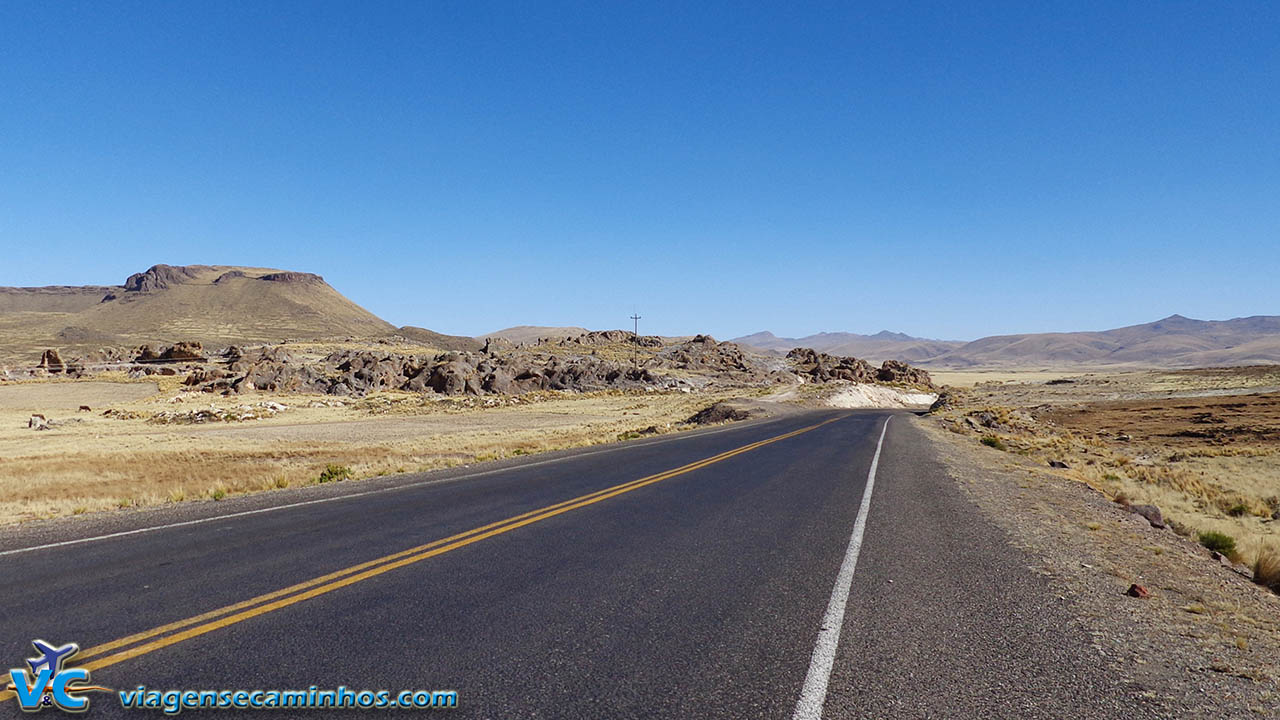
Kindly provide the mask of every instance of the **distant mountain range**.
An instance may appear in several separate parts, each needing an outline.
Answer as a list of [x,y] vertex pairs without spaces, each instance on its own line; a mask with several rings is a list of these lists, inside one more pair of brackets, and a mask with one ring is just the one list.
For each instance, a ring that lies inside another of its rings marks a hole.
[[733,339],[733,342],[767,352],[783,354],[796,347],[806,347],[830,354],[857,357],[877,364],[890,359],[915,363],[941,355],[964,345],[964,342],[924,339],[885,330],[870,336],[844,332],[825,332],[798,338],[781,338],[767,331]]
[[[479,350],[484,338],[443,335],[421,327],[395,327],[347,299],[316,274],[238,266],[156,265],[115,285],[28,287],[0,287],[0,362],[34,362],[44,347],[81,353],[107,346],[130,346],[198,340],[209,346],[279,342],[285,339],[376,339],[402,337],[439,350]],[[892,359],[932,368],[991,368],[1194,367],[1280,364],[1280,316],[1258,316],[1221,321],[1202,321],[1174,315],[1155,322],[1096,332],[1048,333],[993,336],[969,342],[927,339],[889,331],[869,335],[829,332],[789,339],[765,331],[737,338],[735,342],[764,353],[783,354],[795,347],[808,347],[831,354],[859,357],[878,364]],[[578,336],[588,331],[581,327],[518,326],[485,335],[521,343]]]
[[887,331],[868,336],[849,333],[822,333],[801,338],[778,338],[768,331],[738,338],[734,341],[768,352],[783,352],[790,347],[810,347],[828,353],[858,356],[878,363],[891,358],[935,368],[1062,368],[1116,366],[1139,367],[1190,367],[1231,366],[1280,363],[1280,316],[1257,316],[1221,321],[1202,321],[1175,315],[1154,322],[1097,332],[1048,333],[990,336],[967,343],[924,339]]

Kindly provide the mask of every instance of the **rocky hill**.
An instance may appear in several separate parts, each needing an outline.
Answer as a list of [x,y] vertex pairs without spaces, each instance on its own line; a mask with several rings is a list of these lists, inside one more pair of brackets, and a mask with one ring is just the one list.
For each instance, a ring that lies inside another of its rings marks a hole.
[[278,342],[282,340],[349,336],[360,338],[383,337],[397,332],[396,328],[347,299],[330,286],[319,275],[265,268],[196,265],[184,266],[157,265],[129,277],[119,286],[0,288],[0,358],[8,361],[35,360],[44,348],[60,348],[66,353],[87,352],[101,347],[197,341],[209,346]]

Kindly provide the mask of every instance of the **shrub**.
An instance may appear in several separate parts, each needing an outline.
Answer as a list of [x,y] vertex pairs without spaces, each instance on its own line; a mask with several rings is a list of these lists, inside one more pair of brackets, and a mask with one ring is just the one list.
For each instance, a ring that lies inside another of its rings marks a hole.
[[1219,553],[1230,558],[1234,559],[1236,551],[1235,539],[1231,536],[1217,531],[1208,531],[1199,533],[1198,538],[1200,544],[1208,549]]
[[328,464],[324,471],[320,474],[317,480],[318,483],[323,483],[347,480],[354,478],[354,473],[349,467],[335,464]]
[[1266,498],[1265,502],[1271,514],[1272,519],[1280,519],[1280,496],[1271,496]]
[[986,435],[981,440],[982,444],[997,450],[1006,451],[1007,447],[1006,446],[999,437],[992,435]]
[[1238,503],[1226,509],[1226,514],[1232,517],[1242,517],[1249,513],[1249,507],[1243,503]]
[[1264,545],[1259,551],[1253,565],[1253,578],[1254,582],[1267,588],[1280,595],[1280,549],[1273,545]]
[[221,487],[216,487],[211,491],[210,495],[213,500],[218,501],[226,497],[226,490]]

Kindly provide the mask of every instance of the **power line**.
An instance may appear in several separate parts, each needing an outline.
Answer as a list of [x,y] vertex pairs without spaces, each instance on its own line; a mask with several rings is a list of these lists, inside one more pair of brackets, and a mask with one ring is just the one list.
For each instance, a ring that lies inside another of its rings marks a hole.
[[633,319],[634,326],[633,333],[633,365],[638,371],[638,350],[639,346],[638,325],[638,320],[642,318],[638,314],[634,314],[629,318]]

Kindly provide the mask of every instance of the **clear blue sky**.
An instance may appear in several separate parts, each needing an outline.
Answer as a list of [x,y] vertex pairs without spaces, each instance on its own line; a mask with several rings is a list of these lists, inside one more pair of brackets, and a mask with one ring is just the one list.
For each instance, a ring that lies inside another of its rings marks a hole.
[[894,331],[956,340],[1007,332],[1108,328],[1178,314],[1211,319],[1280,312],[1280,6],[1273,2],[825,4],[373,2],[308,2],[7,2],[0,6],[0,285],[115,283],[155,262],[259,265],[318,272],[346,295],[392,322],[472,335],[519,323],[623,327],[637,308],[645,332],[738,335],[762,329],[795,336],[823,330]]

